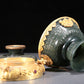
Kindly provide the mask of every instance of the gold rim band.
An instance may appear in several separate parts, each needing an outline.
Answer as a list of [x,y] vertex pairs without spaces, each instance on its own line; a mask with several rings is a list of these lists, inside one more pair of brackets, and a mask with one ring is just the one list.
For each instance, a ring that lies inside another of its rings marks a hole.
[[8,49],[23,49],[27,47],[24,45],[6,45],[5,48]]

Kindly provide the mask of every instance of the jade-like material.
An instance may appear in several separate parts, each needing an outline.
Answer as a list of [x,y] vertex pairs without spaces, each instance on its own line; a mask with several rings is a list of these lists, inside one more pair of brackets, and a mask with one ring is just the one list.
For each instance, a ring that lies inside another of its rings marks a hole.
[[[53,63],[49,66],[66,66],[70,65],[71,66],[73,70],[78,71],[84,71],[84,36],[80,29],[78,24],[73,18],[65,16],[66,17],[61,17],[55,20],[49,25],[48,26],[43,33],[40,40],[39,44],[38,53],[39,51],[39,56],[40,58],[44,58],[45,60],[45,56],[47,56],[51,59]],[[47,57],[46,60],[48,60]]]

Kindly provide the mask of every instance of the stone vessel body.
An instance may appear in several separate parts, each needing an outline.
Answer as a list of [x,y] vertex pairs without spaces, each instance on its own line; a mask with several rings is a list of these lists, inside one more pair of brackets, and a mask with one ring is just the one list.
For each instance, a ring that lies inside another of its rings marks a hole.
[[40,39],[39,45],[38,49],[39,57],[45,59],[43,60],[47,60],[47,61],[46,65],[51,66],[66,66],[71,65],[72,69],[76,71],[84,71],[84,65],[83,67],[84,63],[84,36],[80,29],[78,24],[73,18],[66,16],[65,17],[61,17],[57,19],[50,23],[43,33]]

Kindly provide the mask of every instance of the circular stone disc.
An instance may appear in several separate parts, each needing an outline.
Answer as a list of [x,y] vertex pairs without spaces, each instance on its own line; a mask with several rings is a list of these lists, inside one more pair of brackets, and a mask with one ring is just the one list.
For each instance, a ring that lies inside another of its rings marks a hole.
[[[39,42],[39,45],[38,45],[38,53],[40,58],[43,58],[44,60],[47,60],[48,63],[47,63],[47,65],[52,65],[53,64],[53,61],[50,59],[50,57],[45,54],[41,54],[42,51],[43,51],[43,47],[45,45],[44,42],[46,40],[46,36],[48,36],[49,35],[49,31],[52,31],[52,27],[56,27],[56,22],[60,20],[60,24],[63,25],[65,27],[73,26],[73,22],[76,23],[79,29],[79,26],[78,23],[72,18],[67,16],[61,17],[51,22],[44,31],[42,35]],[[70,19],[70,22],[66,21],[66,18]],[[65,19],[65,21],[61,21],[62,19]],[[71,21],[72,23],[70,24]],[[73,21],[73,22],[72,22]],[[67,23],[67,24],[66,24]]]

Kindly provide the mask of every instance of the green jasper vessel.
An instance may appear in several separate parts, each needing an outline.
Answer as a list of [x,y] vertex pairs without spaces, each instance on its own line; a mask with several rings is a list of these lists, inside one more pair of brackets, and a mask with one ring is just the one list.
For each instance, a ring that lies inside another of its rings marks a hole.
[[47,60],[48,63],[46,64],[49,66],[66,66],[71,65],[72,69],[76,71],[84,71],[84,36],[80,29],[78,24],[73,18],[65,16],[66,17],[61,17],[55,20],[49,25],[48,26],[43,33],[40,40],[38,49],[39,57],[45,59],[43,60]]

